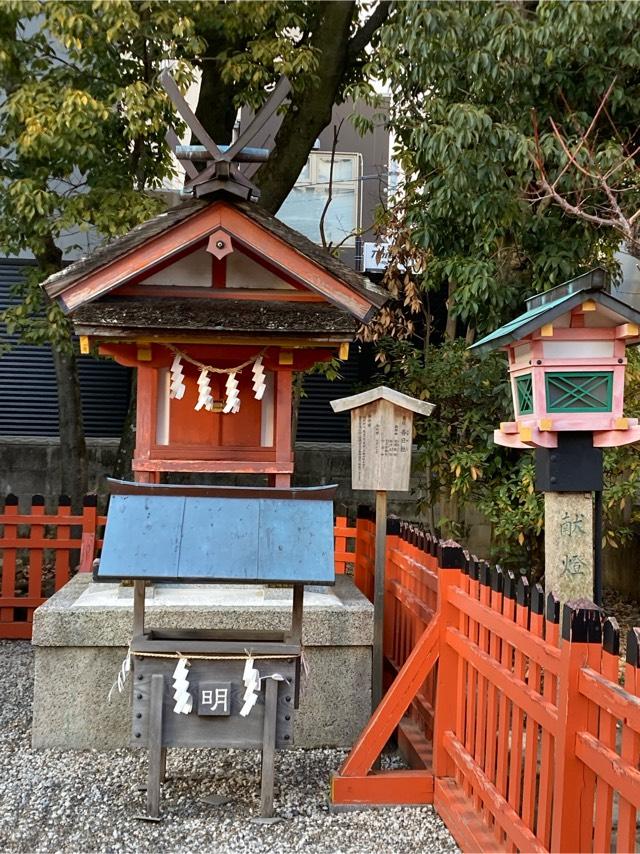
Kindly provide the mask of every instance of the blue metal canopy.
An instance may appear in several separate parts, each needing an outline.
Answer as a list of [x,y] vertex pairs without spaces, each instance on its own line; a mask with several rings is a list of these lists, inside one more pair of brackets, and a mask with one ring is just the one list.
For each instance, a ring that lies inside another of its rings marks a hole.
[[145,579],[163,581],[333,584],[334,580],[333,497],[336,487],[293,490],[136,485],[117,482],[113,485],[103,546],[96,580]]

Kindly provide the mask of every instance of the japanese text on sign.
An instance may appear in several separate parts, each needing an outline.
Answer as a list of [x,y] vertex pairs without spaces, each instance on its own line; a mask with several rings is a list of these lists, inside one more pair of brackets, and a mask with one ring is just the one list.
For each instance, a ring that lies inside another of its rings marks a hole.
[[[560,520],[559,533],[562,541],[570,541],[585,536],[585,517],[583,513],[578,513],[570,514],[565,511]],[[560,578],[567,576],[572,577],[579,575],[584,575],[587,568],[587,563],[581,555],[576,553],[567,542],[567,550],[564,554],[561,560]]]
[[204,682],[199,684],[198,701],[198,715],[227,716],[231,714],[231,684],[227,682]]

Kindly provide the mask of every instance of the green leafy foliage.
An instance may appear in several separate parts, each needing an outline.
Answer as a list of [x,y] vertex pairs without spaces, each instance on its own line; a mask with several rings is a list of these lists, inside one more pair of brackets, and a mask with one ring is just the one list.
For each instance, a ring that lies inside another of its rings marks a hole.
[[[5,154],[0,167],[0,252],[13,255],[25,251],[35,254],[40,280],[62,265],[61,240],[90,229],[107,238],[123,233],[161,210],[166,203],[158,192],[174,170],[165,137],[167,127],[180,125],[158,80],[158,74],[168,63],[177,82],[184,90],[204,63],[213,61],[220,84],[214,91],[216,102],[205,106],[213,113],[224,114],[228,104],[258,107],[269,94],[265,88],[287,73],[297,94],[315,80],[317,56],[310,39],[315,29],[323,26],[323,4],[269,0],[247,3],[222,0],[170,0],[8,0],[0,5],[0,83],[6,95],[0,117],[0,146]],[[43,309],[36,280],[30,279],[21,290],[24,302],[4,316],[11,329],[37,342],[47,337],[58,347],[68,346],[69,327],[54,309],[45,309],[49,325],[40,321]],[[350,80],[363,80],[355,71],[357,55],[345,70],[342,92]],[[353,4],[353,31],[359,26],[357,6]],[[295,168],[289,178],[292,186],[296,178]]]
[[[534,165],[534,113],[541,132],[541,144],[549,166],[566,162],[548,121],[552,118],[569,130],[587,126],[608,86],[615,80],[609,115],[602,115],[593,141],[604,163],[619,157],[619,135],[631,139],[638,129],[640,7],[635,2],[597,3],[545,1],[538,3],[478,2],[400,3],[372,63],[393,90],[392,124],[398,144],[397,156],[408,177],[408,192],[414,203],[406,215],[415,241],[435,256],[422,278],[422,286],[435,292],[450,289],[449,311],[481,334],[520,308],[522,294],[553,286],[598,262],[615,269],[611,256],[619,241],[617,235],[565,216],[560,209],[536,198],[536,171]],[[568,170],[563,191],[570,193],[579,176]]]
[[[479,358],[469,352],[464,341],[458,340],[430,347],[425,356],[407,341],[399,342],[386,339],[380,342],[387,355],[383,369],[386,381],[406,392],[436,405],[433,416],[417,421],[415,440],[419,448],[419,464],[424,480],[424,509],[441,506],[440,516],[433,519],[441,534],[465,537],[460,522],[461,514],[447,516],[446,509],[452,503],[459,510],[467,504],[475,505],[493,525],[492,556],[506,567],[530,569],[536,577],[542,574],[544,561],[543,542],[544,507],[542,494],[535,491],[534,453],[508,449],[493,443],[493,431],[501,422],[513,418],[513,406],[504,356],[498,353]],[[605,544],[615,548],[628,542],[634,535],[634,527],[640,520],[640,513],[633,503],[640,487],[640,462],[635,446],[605,450],[604,533]],[[625,410],[632,418],[640,415],[640,353],[630,350],[627,371]]]
[[470,354],[464,342],[459,340],[430,347],[425,355],[411,346],[410,342],[393,342],[386,340],[380,343],[386,352],[384,371],[392,384],[406,392],[437,405],[431,418],[418,419],[415,439],[420,451],[419,458],[425,484],[425,502],[431,507],[440,506],[440,515],[433,520],[443,535],[463,536],[458,519],[445,513],[451,501],[458,510],[466,504],[475,504],[494,524],[494,545],[503,564],[520,566],[538,562],[540,557],[540,536],[543,519],[542,499],[533,489],[533,456],[497,446],[493,443],[493,429],[513,411],[504,360],[498,353],[481,360]]
[[194,22],[183,18],[178,7],[158,2],[49,2],[6,2],[0,9],[0,76],[6,97],[0,117],[0,145],[6,153],[1,165],[2,189],[0,196],[0,251],[5,254],[32,252],[39,264],[20,289],[23,302],[5,314],[8,331],[20,331],[27,340],[40,344],[46,339],[58,347],[68,347],[70,328],[58,308],[43,303],[38,281],[62,265],[61,238],[94,228],[106,238],[123,232],[162,209],[163,199],[148,192],[159,188],[172,169],[164,137],[167,125],[174,117],[168,101],[154,78],[162,61],[178,57],[175,74],[183,86],[193,77],[189,59],[205,45],[195,36]]
[[[599,263],[616,275],[614,253],[620,242],[619,233],[567,216],[559,207],[539,197],[535,156],[541,150],[549,174],[556,175],[567,159],[549,121],[553,119],[571,144],[592,121],[605,93],[613,85],[607,108],[596,120],[590,142],[595,160],[607,169],[620,161],[623,140],[638,146],[640,75],[640,7],[636,2],[562,2],[514,3],[501,0],[448,3],[399,3],[371,64],[373,72],[386,80],[393,94],[391,124],[396,136],[396,155],[406,174],[406,198],[386,215],[381,227],[392,248],[412,244],[425,263],[391,271],[387,285],[393,297],[394,330],[401,327],[397,313],[405,314],[405,341],[388,341],[383,327],[375,330],[384,377],[399,388],[436,404],[433,416],[420,422],[416,438],[421,454],[428,502],[441,507],[440,530],[459,535],[463,504],[473,504],[492,522],[494,555],[502,564],[542,572],[543,497],[534,490],[533,454],[495,446],[492,431],[513,416],[504,358],[496,354],[478,359],[466,350],[468,343],[523,311],[523,296],[551,287]],[[637,449],[628,447],[605,452],[605,541],[618,546],[634,535],[633,498],[640,484]],[[636,416],[640,402],[638,356],[630,353],[625,411]],[[637,152],[621,172],[627,195],[635,192],[639,172]],[[562,193],[584,193],[580,170],[568,168],[562,177]],[[422,308],[416,305],[416,293],[421,294]]]

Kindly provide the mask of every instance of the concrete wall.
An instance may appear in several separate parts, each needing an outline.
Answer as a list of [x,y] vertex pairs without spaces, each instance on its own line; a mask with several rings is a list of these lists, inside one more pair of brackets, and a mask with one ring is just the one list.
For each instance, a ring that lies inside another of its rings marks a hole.
[[[38,437],[6,437],[0,437],[0,498],[10,492],[20,496],[30,496],[34,494],[42,494],[46,497],[56,497],[60,490],[60,464],[59,443],[56,438]],[[104,487],[104,477],[111,473],[115,459],[118,445],[118,439],[88,439],[89,465],[89,491],[101,491]]]
[[[34,494],[41,494],[50,499],[55,499],[59,492],[60,473],[59,444],[57,439],[41,437],[21,438],[0,436],[0,499],[10,492],[27,499]],[[338,484],[336,504],[337,510],[354,517],[358,504],[374,505],[375,497],[373,493],[351,491],[350,444],[298,443],[296,447],[296,469],[294,483],[303,487],[334,483]],[[434,524],[428,509],[419,510],[418,505],[423,497],[424,475],[421,471],[417,454],[414,454],[411,493],[389,493],[389,512],[408,520],[423,521],[428,527]],[[112,475],[118,444],[118,439],[88,439],[89,467],[89,491],[105,492],[105,477]],[[467,531],[464,541],[468,548],[483,556],[489,556],[490,525],[476,512],[471,509],[465,515]],[[212,475],[198,477],[194,482],[231,483],[247,483],[248,479],[229,476]],[[190,477],[172,476],[170,482],[189,481]],[[432,518],[437,520],[439,514],[436,509]]]

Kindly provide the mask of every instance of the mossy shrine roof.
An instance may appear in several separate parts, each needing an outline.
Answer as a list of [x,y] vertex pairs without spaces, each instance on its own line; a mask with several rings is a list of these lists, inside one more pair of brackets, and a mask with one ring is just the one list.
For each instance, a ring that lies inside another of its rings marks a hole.
[[577,307],[587,299],[592,300],[599,305],[614,319],[619,323],[631,322],[640,325],[640,312],[631,306],[606,291],[606,273],[600,267],[584,274],[542,294],[536,295],[527,300],[528,310],[524,313],[478,341],[469,348],[478,354],[489,352],[519,341]]
[[[58,301],[65,312],[71,314],[76,326],[89,327],[97,334],[100,327],[145,327],[166,328],[179,320],[180,306],[186,310],[181,325],[186,321],[204,328],[224,328],[228,321],[235,330],[243,323],[231,306],[219,307],[219,317],[213,316],[214,306],[202,299],[156,300],[126,298],[115,290],[125,284],[134,284],[156,265],[169,263],[202,245],[211,234],[223,233],[229,237],[234,249],[247,254],[259,264],[289,280],[293,286],[310,291],[325,302],[325,306],[301,303],[295,307],[295,323],[301,331],[326,328],[354,332],[358,322],[368,322],[388,299],[387,293],[337,258],[255,204],[222,191],[204,200],[186,201],[147,221],[48,278],[42,285],[48,296]],[[233,305],[240,313],[249,311],[252,328],[277,328],[279,323],[277,315],[284,303],[257,312],[255,304]],[[282,312],[280,329],[294,319],[290,307]],[[199,310],[205,313],[201,324],[195,316]],[[174,297],[187,297],[177,286]],[[306,311],[311,316],[305,321],[302,316]],[[168,309],[163,316],[162,302]]]

